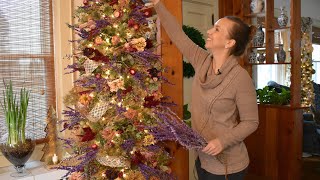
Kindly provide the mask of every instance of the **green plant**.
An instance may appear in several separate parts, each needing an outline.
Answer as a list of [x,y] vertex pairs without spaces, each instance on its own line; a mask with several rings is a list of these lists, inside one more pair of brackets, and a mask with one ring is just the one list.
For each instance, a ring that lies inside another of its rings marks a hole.
[[8,138],[7,143],[10,144],[16,144],[20,141],[25,142],[25,129],[27,113],[27,109],[29,100],[29,91],[24,88],[23,87],[20,91],[20,99],[19,103],[16,99],[16,94],[13,93],[13,91],[12,82],[10,80],[10,84],[5,84],[4,82],[5,89],[3,92],[3,103],[1,103],[2,108],[4,111],[8,133]]
[[275,89],[268,86],[266,86],[262,89],[258,89],[256,90],[257,94],[257,98],[258,98],[260,103],[263,104],[271,104],[282,105],[286,105],[290,103],[290,91],[285,89],[286,88],[281,88],[281,92],[276,92]]
[[[200,31],[193,27],[185,25],[184,24],[182,28],[184,32],[195,44],[196,44],[200,47],[204,49],[206,49],[205,46],[205,41],[203,37],[203,35]],[[187,62],[183,62],[183,76],[188,78],[193,77],[195,73],[194,69],[191,64]]]
[[191,118],[190,120],[191,116],[191,113],[188,109],[188,104],[185,104],[183,107],[183,120],[190,128],[191,126]]

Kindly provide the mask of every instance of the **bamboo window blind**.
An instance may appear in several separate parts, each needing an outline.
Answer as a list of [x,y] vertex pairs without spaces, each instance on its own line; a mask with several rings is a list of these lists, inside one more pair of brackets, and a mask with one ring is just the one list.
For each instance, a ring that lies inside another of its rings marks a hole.
[[[55,106],[55,90],[53,46],[52,0],[29,0],[27,1],[19,0],[0,1],[0,89],[0,99],[3,103],[3,91],[4,87],[3,80],[7,83],[11,80],[13,84],[14,89],[19,90],[22,86],[31,91],[27,117],[26,133],[36,139],[42,139],[46,136],[44,131],[46,124],[47,109],[52,105]],[[3,142],[6,138],[6,130],[4,114],[2,108],[0,111],[0,141]]]

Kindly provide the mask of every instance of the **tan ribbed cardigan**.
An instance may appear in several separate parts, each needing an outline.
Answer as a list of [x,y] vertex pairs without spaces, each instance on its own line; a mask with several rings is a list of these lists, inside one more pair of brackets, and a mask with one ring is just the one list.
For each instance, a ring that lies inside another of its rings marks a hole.
[[[217,138],[220,140],[224,148],[221,156],[223,160],[207,154],[200,151],[198,153],[201,163],[202,168],[211,173],[219,175],[224,175],[227,169],[227,174],[235,173],[243,170],[249,165],[249,159],[246,147],[243,140],[257,129],[259,123],[258,118],[258,110],[255,89],[251,78],[248,74],[246,70],[239,65],[236,57],[229,57],[220,69],[221,75],[214,75],[212,67],[212,55],[195,44],[184,34],[180,24],[176,21],[175,17],[170,14],[161,2],[155,5],[156,11],[160,19],[162,25],[173,42],[193,66],[195,70],[195,75],[192,86],[192,100],[191,104],[192,124],[192,128],[198,132],[208,141]],[[236,121],[238,116],[240,117],[240,122]]]

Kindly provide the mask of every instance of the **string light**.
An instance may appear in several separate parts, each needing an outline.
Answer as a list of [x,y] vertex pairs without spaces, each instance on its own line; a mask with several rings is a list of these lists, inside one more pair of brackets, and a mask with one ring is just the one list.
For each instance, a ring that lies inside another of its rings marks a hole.
[[302,103],[301,101],[302,106],[308,107],[311,106],[314,100],[315,96],[313,92],[313,85],[311,82],[313,72],[314,74],[314,70],[312,67],[312,57],[311,57],[313,49],[312,44],[309,33],[303,33],[302,37],[304,44],[302,44],[302,50],[301,57],[302,61],[301,66],[301,71],[303,72],[301,75],[301,87],[302,85],[301,94],[302,99],[301,97]]

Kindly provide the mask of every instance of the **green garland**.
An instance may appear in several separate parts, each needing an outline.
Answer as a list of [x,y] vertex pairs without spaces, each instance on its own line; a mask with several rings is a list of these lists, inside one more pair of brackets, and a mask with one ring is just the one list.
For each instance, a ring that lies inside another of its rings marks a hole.
[[[203,34],[198,30],[193,27],[185,25],[182,26],[183,30],[188,37],[196,44],[200,47],[204,49],[206,49],[205,46],[205,41],[203,37]],[[194,69],[190,63],[184,62],[183,63],[183,76],[188,78],[193,77],[195,73]]]

